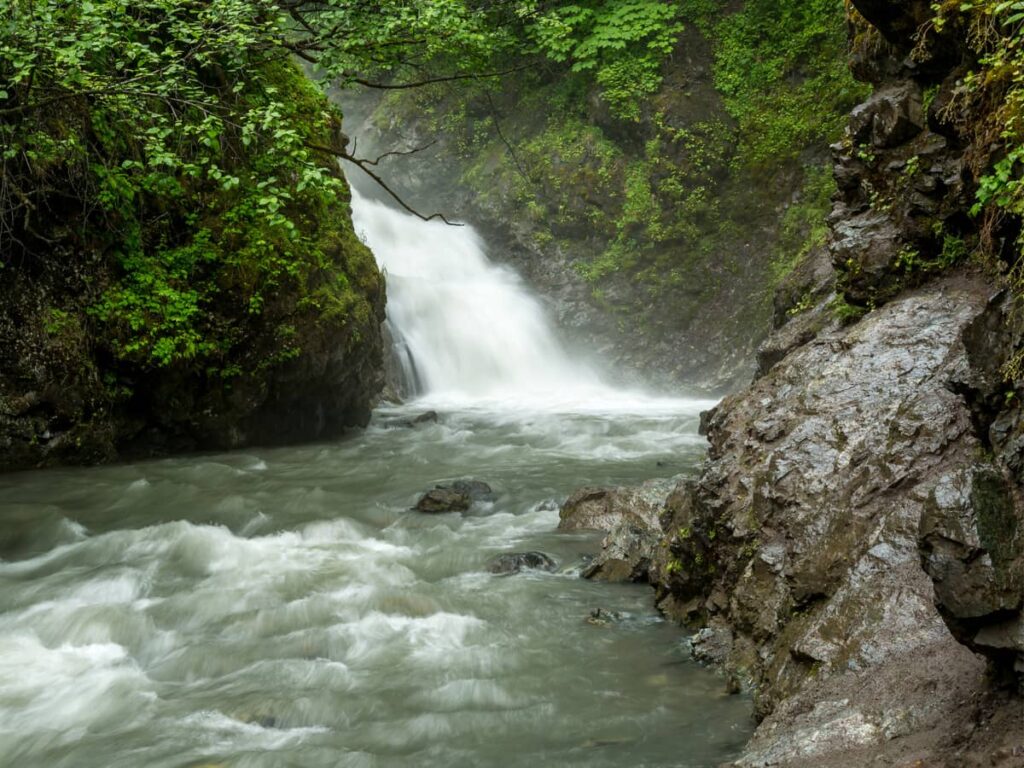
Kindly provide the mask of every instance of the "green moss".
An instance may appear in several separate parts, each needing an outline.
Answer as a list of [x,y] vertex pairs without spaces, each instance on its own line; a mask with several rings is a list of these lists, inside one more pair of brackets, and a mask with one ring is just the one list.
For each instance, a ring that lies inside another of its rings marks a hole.
[[981,469],[975,473],[972,486],[971,503],[976,515],[978,533],[981,545],[988,551],[998,572],[1008,577],[1008,571],[1012,564],[1017,553],[1018,541],[1018,517],[1015,510],[1012,496],[1001,473],[993,469]]
[[835,297],[829,306],[832,311],[835,318],[843,323],[851,323],[861,318],[869,311],[868,307],[850,304],[841,294]]
[[830,165],[808,167],[805,171],[803,186],[797,200],[788,207],[782,217],[780,231],[771,265],[773,285],[785,278],[813,249],[824,244],[828,230],[826,216],[831,207],[831,196],[834,190]]
[[[375,293],[378,278],[372,257],[355,236],[341,207],[347,199],[347,191],[331,160],[324,158],[312,169],[309,156],[284,157],[255,151],[241,154],[211,178],[187,181],[180,178],[161,179],[160,188],[178,188],[174,195],[132,185],[129,178],[101,177],[101,202],[118,211],[119,223],[107,247],[119,266],[120,278],[106,289],[89,311],[117,359],[139,365],[164,367],[187,361],[211,374],[244,372],[235,358],[250,344],[260,316],[293,316],[355,328],[368,322],[373,310],[368,297]],[[340,127],[340,116],[329,106],[317,87],[289,62],[264,63],[239,96],[246,110],[260,110],[273,106],[281,126],[295,126],[297,144],[331,145]],[[247,366],[260,370],[300,354],[296,333],[276,332],[276,343]],[[131,152],[131,138],[111,129],[107,137],[108,152]],[[289,100],[279,104],[271,99],[277,93],[289,93]]]
[[725,97],[727,109],[739,124],[740,150],[736,162],[753,167],[775,166],[781,161],[794,159],[805,146],[823,145],[840,131],[847,113],[868,91],[854,80],[846,64],[846,34],[842,0],[811,0],[797,4],[783,0],[747,0],[739,11],[724,17],[714,28],[716,85]]

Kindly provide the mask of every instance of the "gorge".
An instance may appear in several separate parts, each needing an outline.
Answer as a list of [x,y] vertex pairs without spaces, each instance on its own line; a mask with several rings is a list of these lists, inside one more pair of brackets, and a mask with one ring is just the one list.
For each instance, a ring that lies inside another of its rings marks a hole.
[[[1024,767],[1024,472],[1020,334],[1024,5],[1012,2],[596,0],[579,3],[383,3],[368,15],[359,3],[285,4],[219,0],[209,17],[176,0],[145,0],[143,13],[103,1],[49,12],[14,2],[0,49],[0,119],[5,161],[0,213],[0,649],[0,762],[30,766],[525,765]],[[426,493],[454,491],[461,501],[448,511],[417,503]],[[135,64],[110,58],[128,40]],[[439,211],[467,226],[421,220]],[[181,20],[165,29],[146,12]]]

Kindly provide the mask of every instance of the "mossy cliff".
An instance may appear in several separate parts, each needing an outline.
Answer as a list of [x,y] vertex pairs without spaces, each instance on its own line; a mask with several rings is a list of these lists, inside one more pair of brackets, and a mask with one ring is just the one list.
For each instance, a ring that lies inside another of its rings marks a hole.
[[[108,461],[123,457],[313,439],[337,434],[347,426],[365,423],[380,382],[384,287],[373,258],[353,233],[345,183],[330,153],[265,153],[257,137],[216,133],[194,146],[212,148],[218,164],[198,171],[199,149],[184,151],[170,170],[141,140],[151,126],[126,124],[112,107],[75,97],[38,112],[28,135],[20,124],[5,127],[26,149],[6,159],[5,179],[25,200],[4,199],[17,214],[5,217],[0,264],[0,469]],[[248,66],[246,78],[230,92],[214,77],[207,86],[247,115],[263,109],[278,130],[297,125],[294,145],[342,148],[341,116],[289,60],[265,58]]]
[[736,3],[690,0],[679,11],[684,28],[653,92],[623,103],[613,90],[578,73],[539,63],[500,80],[455,90],[442,86],[354,102],[363,124],[353,123],[364,151],[431,146],[420,153],[384,160],[384,172],[420,210],[464,218],[483,230],[494,259],[513,263],[549,301],[561,327],[622,371],[641,371],[644,378],[720,391],[744,382],[751,373],[756,346],[768,331],[772,287],[824,233],[823,219],[831,189],[825,146],[839,136],[845,115],[864,93],[846,67],[844,13],[839,0],[795,4],[769,0]]

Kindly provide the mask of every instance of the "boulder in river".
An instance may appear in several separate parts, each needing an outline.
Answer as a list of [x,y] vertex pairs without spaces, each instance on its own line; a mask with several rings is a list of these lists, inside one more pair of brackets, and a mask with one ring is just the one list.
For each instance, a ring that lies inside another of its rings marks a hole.
[[577,490],[561,508],[559,530],[602,530],[606,532],[601,551],[582,572],[584,578],[613,582],[646,582],[648,571],[661,536],[659,518],[665,499],[677,483],[675,479],[649,481],[637,487],[588,487]]
[[467,511],[476,502],[488,502],[496,500],[496,495],[490,486],[483,482],[475,480],[457,480],[450,483],[437,485],[434,489],[424,494],[417,503],[415,509],[423,513],[434,514]]
[[493,559],[487,569],[492,573],[503,575],[515,574],[527,570],[539,570],[553,572],[557,570],[557,563],[550,557],[544,553],[537,551],[503,554]]
[[677,480],[652,480],[635,487],[585,487],[575,491],[561,507],[558,529],[562,531],[595,530],[610,532],[623,522],[632,523],[636,526],[657,529],[659,516],[664,500],[676,484]]

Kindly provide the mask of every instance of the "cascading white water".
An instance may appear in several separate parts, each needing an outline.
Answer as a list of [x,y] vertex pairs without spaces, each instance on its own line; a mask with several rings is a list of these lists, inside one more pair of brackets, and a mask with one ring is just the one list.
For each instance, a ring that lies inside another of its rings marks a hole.
[[437,221],[426,222],[354,193],[353,216],[356,228],[375,254],[388,279],[388,313],[395,340],[411,354],[422,393],[456,399],[478,401],[507,397],[534,399],[560,397],[601,387],[596,373],[570,356],[558,340],[539,302],[529,293],[516,273],[488,261],[479,235],[469,226],[455,227]]
[[608,411],[691,410],[709,407],[709,401],[657,398],[608,386],[593,368],[569,353],[557,336],[539,301],[530,292],[515,272],[488,260],[481,238],[471,226],[455,227],[439,221],[425,222],[353,191],[352,209],[356,230],[374,253],[388,280],[388,316],[400,365],[413,392],[438,405],[522,407],[547,410],[593,410]]

